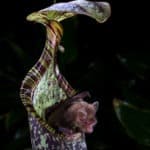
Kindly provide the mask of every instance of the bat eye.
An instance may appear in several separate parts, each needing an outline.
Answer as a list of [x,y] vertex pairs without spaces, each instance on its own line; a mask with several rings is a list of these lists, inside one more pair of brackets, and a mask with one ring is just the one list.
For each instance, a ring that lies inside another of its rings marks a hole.
[[89,122],[95,122],[97,120],[95,118],[91,117],[90,119],[89,117]]
[[94,118],[90,118],[90,121],[93,122],[96,120]]
[[81,120],[84,119],[86,119],[86,114],[82,112],[79,112],[79,116]]

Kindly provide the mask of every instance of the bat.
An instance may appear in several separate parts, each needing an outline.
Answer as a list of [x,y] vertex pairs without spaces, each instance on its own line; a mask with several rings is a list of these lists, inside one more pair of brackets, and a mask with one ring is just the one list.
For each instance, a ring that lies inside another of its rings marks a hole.
[[87,92],[83,92],[74,96],[68,100],[66,100],[62,103],[55,106],[55,108],[50,111],[47,110],[46,113],[46,119],[49,125],[53,126],[53,127],[58,129],[58,131],[59,131],[66,135],[71,135],[79,132],[84,133],[92,133],[95,125],[97,124],[96,113],[98,109],[99,103],[98,101],[92,102],[94,103],[89,103],[84,100],[85,98],[90,97],[90,94]]

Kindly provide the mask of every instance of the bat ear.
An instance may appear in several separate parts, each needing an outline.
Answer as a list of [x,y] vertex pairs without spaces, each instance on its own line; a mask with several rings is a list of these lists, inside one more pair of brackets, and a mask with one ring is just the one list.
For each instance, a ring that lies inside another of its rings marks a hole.
[[92,104],[97,112],[98,109],[99,107],[99,102],[97,101],[93,102]]

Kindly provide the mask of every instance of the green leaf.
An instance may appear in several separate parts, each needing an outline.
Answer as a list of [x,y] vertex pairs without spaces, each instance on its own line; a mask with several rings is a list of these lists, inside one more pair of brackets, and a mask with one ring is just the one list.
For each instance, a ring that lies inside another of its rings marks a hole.
[[147,146],[150,146],[150,110],[147,110],[136,107],[135,106],[123,101],[116,99],[114,99],[113,103],[116,114],[119,120],[123,126],[125,128],[128,135],[136,140],[138,143],[143,144]]

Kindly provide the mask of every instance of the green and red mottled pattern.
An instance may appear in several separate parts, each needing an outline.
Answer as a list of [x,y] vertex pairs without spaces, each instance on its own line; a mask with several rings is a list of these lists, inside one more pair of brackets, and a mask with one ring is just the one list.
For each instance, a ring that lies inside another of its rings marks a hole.
[[[52,128],[48,125],[39,111],[34,105],[36,105],[36,102],[33,102],[35,98],[35,96],[37,101],[39,100],[36,96],[37,95],[36,90],[41,87],[40,84],[41,82],[43,87],[47,84],[48,87],[51,87],[49,93],[48,91],[49,97],[49,99],[39,99],[43,101],[44,104],[46,100],[47,102],[48,107],[50,106],[51,102],[48,101],[54,101],[52,104],[58,103],[60,99],[65,100],[71,97],[75,94],[75,90],[71,87],[62,75],[60,74],[58,66],[56,63],[56,55],[57,47],[61,38],[62,34],[62,29],[58,22],[54,21],[50,21],[48,25],[46,25],[47,31],[47,39],[44,50],[39,60],[31,70],[29,71],[22,84],[21,89],[20,95],[23,103],[28,111],[30,128],[32,146],[34,150],[37,149],[41,150],[42,149],[46,150],[47,149],[58,149],[62,149],[62,147],[68,147],[68,150],[74,149],[74,147],[82,148],[83,150],[86,149],[85,139],[83,133],[82,135],[79,139],[73,142],[65,140],[63,137],[63,135],[59,134]],[[41,108],[39,109],[44,111],[45,106],[44,109],[39,102],[40,107]],[[44,91],[40,90],[40,92],[43,91],[42,95],[46,93],[44,88]],[[56,97],[54,93],[58,95],[58,99],[55,100]],[[42,76],[46,76],[45,80]],[[43,82],[40,81],[43,80]],[[53,93],[50,92],[53,91]]]

